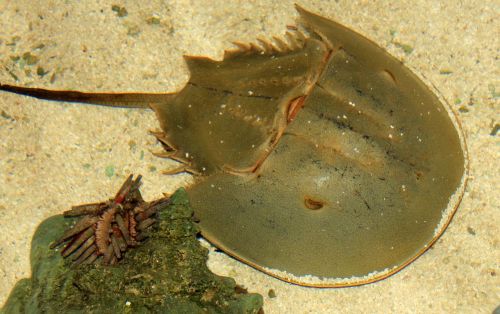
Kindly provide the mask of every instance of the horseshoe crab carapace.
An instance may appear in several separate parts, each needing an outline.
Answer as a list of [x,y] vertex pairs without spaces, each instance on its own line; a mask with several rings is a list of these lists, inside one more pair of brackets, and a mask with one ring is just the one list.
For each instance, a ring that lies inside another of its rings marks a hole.
[[374,43],[350,29],[297,7],[306,36],[294,28],[287,34],[287,38],[248,44],[237,43],[238,49],[226,52],[221,62],[202,57],[186,57],[191,76],[185,87],[175,94],[100,94],[43,90],[1,85],[0,89],[41,98],[118,106],[153,108],[163,130],[155,134],[167,150],[166,155],[183,163],[179,170],[196,174],[196,182],[187,189],[204,237],[230,255],[275,277],[301,285],[331,287],[358,285],[382,279],[402,269],[432,245],[450,222],[464,190],[467,172],[467,158],[465,144],[455,117],[418,77],[400,62]]

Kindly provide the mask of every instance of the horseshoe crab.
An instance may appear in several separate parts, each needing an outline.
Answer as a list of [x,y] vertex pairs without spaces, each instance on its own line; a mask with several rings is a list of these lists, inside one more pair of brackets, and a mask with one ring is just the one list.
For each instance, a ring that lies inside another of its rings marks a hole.
[[306,36],[297,28],[292,28],[284,39],[261,40],[257,43],[235,43],[238,49],[226,51],[222,62],[202,57],[185,57],[191,76],[185,87],[177,93],[159,94],[87,93],[38,89],[0,85],[1,90],[52,100],[79,102],[115,106],[154,109],[163,131],[154,134],[166,149],[162,156],[180,161],[183,165],[174,172],[185,171],[196,174],[196,182],[187,189],[204,237],[231,256],[277,278],[301,285],[321,287],[333,287],[359,285],[382,279],[400,270],[426,251],[438,238],[449,223],[459,203],[465,187],[468,165],[466,148],[456,117],[423,82],[399,61],[365,37],[337,23],[297,7]]

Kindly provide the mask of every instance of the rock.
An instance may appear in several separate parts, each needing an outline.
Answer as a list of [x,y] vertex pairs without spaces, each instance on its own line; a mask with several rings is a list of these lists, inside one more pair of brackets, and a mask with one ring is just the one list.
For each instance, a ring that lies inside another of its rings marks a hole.
[[241,293],[232,278],[218,276],[210,272],[206,265],[208,250],[201,246],[196,238],[198,231],[196,224],[192,220],[193,213],[188,203],[186,193],[182,188],[172,196],[171,203],[159,212],[159,220],[148,239],[136,248],[126,252],[126,257],[115,266],[104,266],[99,263],[75,267],[71,265],[71,261],[63,259],[57,250],[49,250],[49,245],[67,229],[73,220],[59,215],[46,219],[38,228],[33,238],[31,253],[32,277],[18,281],[0,313],[72,313],[77,312],[96,313],[257,313],[262,308],[263,300],[262,295]]

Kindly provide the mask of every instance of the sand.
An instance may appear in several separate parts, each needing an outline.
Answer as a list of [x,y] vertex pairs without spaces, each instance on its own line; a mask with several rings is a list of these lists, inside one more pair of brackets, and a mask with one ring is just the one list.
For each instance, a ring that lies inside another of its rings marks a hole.
[[[500,87],[498,57],[500,46],[500,3],[496,1],[404,1],[295,1],[308,9],[334,19],[362,33],[400,59],[428,84],[435,86],[458,114],[466,135],[471,163],[469,184],[462,203],[449,228],[433,248],[404,270],[388,279],[361,287],[334,289],[303,288],[274,279],[214,250],[210,254],[209,266],[216,273],[233,277],[250,290],[265,295],[265,313],[430,313],[491,313],[500,302],[499,169],[499,136],[494,134],[500,111],[499,99]],[[133,1],[54,1],[0,0],[0,82],[25,86],[88,91],[137,91],[162,92],[179,90],[189,77],[181,55],[203,55],[221,59],[223,49],[231,48],[231,40],[251,41],[256,37],[283,34],[286,24],[293,24],[297,15],[291,1],[153,1],[140,5]],[[113,193],[129,172],[144,174],[143,193],[148,200],[158,197],[164,192],[171,192],[191,181],[189,174],[167,177],[160,174],[161,170],[175,167],[175,162],[156,158],[149,152],[160,148],[147,130],[159,127],[151,111],[103,108],[42,101],[0,92],[0,305],[4,303],[10,290],[19,279],[30,276],[29,254],[31,238],[37,226],[43,219],[67,209],[70,205],[106,199]],[[276,298],[268,297],[269,288],[275,290]],[[112,6],[126,7],[126,12]]]

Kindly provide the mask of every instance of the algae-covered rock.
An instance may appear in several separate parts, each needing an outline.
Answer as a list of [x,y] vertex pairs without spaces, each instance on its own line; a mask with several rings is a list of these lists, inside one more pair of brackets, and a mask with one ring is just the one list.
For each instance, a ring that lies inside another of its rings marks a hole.
[[181,189],[172,196],[171,204],[158,212],[159,221],[156,225],[149,239],[135,249],[128,251],[126,257],[116,266],[104,266],[99,263],[77,266],[73,266],[70,261],[64,260],[57,250],[50,250],[49,245],[63,233],[72,223],[72,219],[55,216],[44,221],[38,228],[32,241],[31,258],[32,278],[18,281],[1,313],[73,313],[78,312],[97,313],[256,313],[262,308],[263,300],[260,295],[241,293],[233,279],[215,275],[206,267],[207,249],[201,247],[196,237],[198,231],[197,227],[192,221],[192,210],[188,204],[186,192]]

